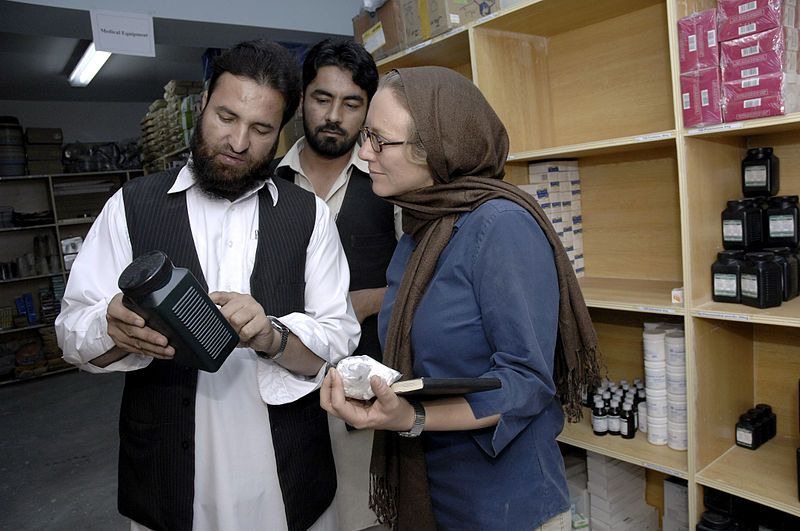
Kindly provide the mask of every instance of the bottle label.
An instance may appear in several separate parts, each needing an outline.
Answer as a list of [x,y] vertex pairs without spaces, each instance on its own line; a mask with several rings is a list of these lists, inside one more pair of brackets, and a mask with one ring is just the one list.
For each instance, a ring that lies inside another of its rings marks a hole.
[[628,425],[628,421],[624,420],[619,423],[620,424],[620,428],[619,430],[621,435],[626,436],[629,434]]
[[614,432],[619,432],[620,430],[620,420],[618,416],[614,417],[610,416],[608,418],[607,427],[608,425],[608,430]]
[[606,416],[596,416],[592,415],[592,426],[594,431],[599,433],[608,432],[608,420]]
[[713,283],[714,295],[728,297],[736,297],[737,283],[737,276],[733,274],[725,274],[720,273],[714,274]]
[[743,242],[743,222],[740,220],[723,220],[722,224],[723,232],[723,240],[730,242]]
[[753,442],[753,432],[749,430],[741,428],[736,428],[736,441],[741,444],[752,448]]
[[754,166],[746,166],[744,173],[744,183],[745,187],[765,187],[767,183],[767,165],[756,165]]
[[741,274],[741,295],[751,298],[758,298],[758,281],[756,275],[746,274]]
[[769,218],[769,233],[771,238],[795,238],[795,230],[794,215],[771,215]]

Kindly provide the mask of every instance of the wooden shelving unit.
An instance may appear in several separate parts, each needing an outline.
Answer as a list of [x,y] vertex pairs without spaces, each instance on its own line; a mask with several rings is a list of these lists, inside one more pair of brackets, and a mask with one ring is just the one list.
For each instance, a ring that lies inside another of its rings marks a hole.
[[[60,278],[65,284],[68,273],[64,266],[64,256],[60,243],[62,239],[75,236],[85,237],[93,222],[108,198],[128,180],[142,174],[142,170],[121,170],[115,171],[8,177],[0,177],[0,203],[12,206],[16,212],[28,213],[50,211],[53,215],[53,222],[29,226],[0,228],[0,262],[13,262],[19,257],[33,251],[34,236],[46,237],[49,242],[49,252],[57,258],[57,265],[48,261],[45,267],[33,268],[14,277],[0,280],[0,307],[15,307],[14,299],[24,293],[32,293],[37,316],[41,317],[38,295],[40,290],[49,290],[53,278]],[[0,347],[13,347],[23,338],[28,341],[44,329],[52,328],[52,324],[37,323],[27,326],[0,330]],[[13,381],[13,376],[2,379],[3,384]],[[42,374],[62,372],[63,367]]]
[[[481,89],[507,127],[511,143],[505,178],[515,184],[528,183],[528,162],[565,158],[578,159],[582,190],[585,277],[579,281],[596,326],[610,374],[617,379],[643,377],[641,325],[647,320],[682,323],[686,334],[689,443],[685,453],[649,444],[641,434],[631,440],[594,436],[587,422],[566,426],[559,439],[562,444],[594,451],[648,468],[648,503],[664,506],[659,484],[666,473],[688,479],[690,524],[693,528],[703,510],[702,486],[709,486],[800,517],[794,449],[799,446],[798,378],[800,374],[800,299],[768,310],[712,302],[710,268],[722,246],[720,216],[727,200],[741,196],[740,165],[749,147],[772,146],[781,161],[780,194],[800,194],[800,113],[687,130],[683,128],[680,104],[677,38],[677,19],[716,6],[716,0],[597,0],[527,0],[378,62],[380,73],[399,67],[436,65],[448,67],[471,79]],[[778,418],[778,436],[754,452],[735,446],[734,429],[740,413],[761,402],[771,404]],[[683,303],[671,302],[671,289],[684,287]]]

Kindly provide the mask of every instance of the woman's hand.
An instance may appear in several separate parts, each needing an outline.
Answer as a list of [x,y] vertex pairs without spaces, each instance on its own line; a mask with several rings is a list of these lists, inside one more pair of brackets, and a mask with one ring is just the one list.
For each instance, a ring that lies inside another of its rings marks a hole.
[[338,417],[357,429],[378,429],[394,431],[407,431],[412,428],[414,417],[414,409],[408,401],[397,396],[381,377],[373,376],[370,381],[371,387],[376,396],[375,401],[365,401],[347,398],[344,393],[344,387],[341,375],[336,369],[331,368],[323,381],[320,393],[320,406],[333,415]]

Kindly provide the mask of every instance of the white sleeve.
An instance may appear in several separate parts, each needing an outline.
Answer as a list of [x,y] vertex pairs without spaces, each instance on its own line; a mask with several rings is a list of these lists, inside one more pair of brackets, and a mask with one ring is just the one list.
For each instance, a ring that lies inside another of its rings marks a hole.
[[66,361],[89,372],[109,372],[134,370],[147,366],[153,358],[147,356],[132,354],[103,368],[88,363],[115,346],[107,331],[106,314],[108,303],[120,291],[117,283],[120,272],[133,260],[121,189],[119,189],[108,201],[88,232],[81,249],[72,266],[62,301],[61,312],[56,318],[55,325],[58,341]]
[[[307,250],[305,270],[305,312],[288,314],[279,318],[310,350],[333,366],[341,359],[353,353],[359,341],[361,330],[348,295],[350,281],[348,264],[339,237],[334,219],[324,201],[316,196],[316,221]],[[276,363],[266,360],[258,364],[258,378],[262,397],[266,403],[277,404],[293,401],[315,390],[320,386],[328,364],[324,364],[314,379],[293,375]]]

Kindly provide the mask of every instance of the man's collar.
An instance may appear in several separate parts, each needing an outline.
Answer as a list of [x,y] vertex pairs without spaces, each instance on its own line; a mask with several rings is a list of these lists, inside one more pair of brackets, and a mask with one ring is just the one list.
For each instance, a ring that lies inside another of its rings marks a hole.
[[[305,176],[300,163],[300,154],[306,146],[305,137],[301,137],[296,141],[283,158],[277,167],[289,166],[295,173],[299,173]],[[358,157],[358,151],[360,146],[357,142],[351,152],[350,160],[344,170],[347,171],[351,165],[355,167],[364,173],[368,173],[368,163]]]

